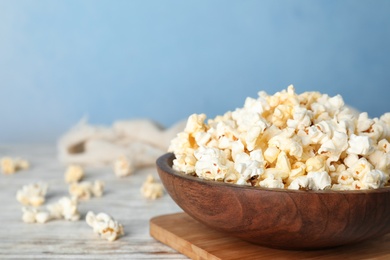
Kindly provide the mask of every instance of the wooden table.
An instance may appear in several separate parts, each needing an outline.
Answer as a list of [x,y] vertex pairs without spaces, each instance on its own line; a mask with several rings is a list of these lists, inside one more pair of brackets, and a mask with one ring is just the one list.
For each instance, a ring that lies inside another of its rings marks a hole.
[[[251,254],[253,259],[387,259],[390,253],[389,245],[389,235],[367,243],[345,248],[336,248],[336,253],[329,250],[300,252],[296,251],[283,251],[257,247],[244,242],[225,237],[217,232],[209,230],[189,217],[177,219],[172,218],[167,222],[167,216],[160,215],[183,212],[167,194],[156,200],[150,200],[143,198],[139,189],[149,173],[157,177],[157,173],[154,167],[142,169],[125,178],[117,178],[110,167],[102,168],[87,168],[85,180],[90,181],[98,179],[102,180],[106,183],[105,194],[100,198],[96,198],[80,203],[79,210],[82,216],[80,221],[70,222],[63,220],[56,220],[43,224],[28,224],[22,222],[21,206],[15,197],[16,191],[24,185],[43,180],[49,184],[49,189],[46,199],[46,204],[56,202],[60,197],[68,195],[68,186],[64,180],[65,166],[60,164],[56,158],[56,146],[52,145],[0,145],[0,157],[7,156],[26,158],[31,164],[31,168],[26,171],[21,171],[11,175],[0,174],[0,200],[2,208],[0,215],[0,259],[113,259],[189,259],[183,255],[156,240],[149,235],[150,219],[157,216],[161,223],[170,227],[172,233],[166,238],[159,233],[159,240],[177,247],[183,252],[188,251],[195,258],[201,259],[204,254],[210,256],[217,248],[211,245],[220,244],[227,241],[240,248],[240,256]],[[85,215],[89,210],[108,213],[124,225],[125,236],[114,242],[110,242],[99,238],[85,222]],[[229,246],[229,252],[234,250],[234,246]],[[211,254],[203,253],[208,248]],[[176,217],[184,214],[175,214]]]
[[[0,221],[1,225],[0,238],[0,259],[21,259],[25,258],[48,259],[168,259],[187,259],[186,257],[152,238],[149,234],[149,220],[154,216],[182,211],[167,194],[156,200],[150,200],[143,198],[139,189],[149,173],[157,177],[157,173],[154,167],[142,169],[127,177],[123,178],[116,177],[110,167],[102,168],[87,168],[85,180],[90,181],[100,179],[105,182],[105,194],[100,198],[96,198],[80,203],[79,208],[81,219],[76,222],[70,222],[63,220],[56,220],[43,224],[28,224],[22,222],[22,207],[15,197],[16,191],[24,185],[39,181],[45,181],[50,185],[46,198],[46,204],[56,202],[60,197],[68,195],[68,186],[64,180],[64,174],[66,167],[58,162],[55,143],[51,145],[36,144],[32,145],[0,145],[0,156],[22,157],[28,160],[32,166],[26,171],[20,171],[12,175],[5,175],[0,172],[0,196],[1,206]],[[124,225],[125,236],[114,242],[110,242],[99,238],[85,222],[85,215],[89,210],[108,213]]]

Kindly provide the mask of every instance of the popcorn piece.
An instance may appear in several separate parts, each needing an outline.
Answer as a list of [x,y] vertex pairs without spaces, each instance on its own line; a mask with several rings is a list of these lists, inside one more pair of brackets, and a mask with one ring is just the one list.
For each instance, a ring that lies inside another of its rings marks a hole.
[[311,181],[309,181],[309,189],[314,190],[323,190],[331,187],[331,179],[329,175],[326,171],[321,171],[323,172],[310,172],[307,174],[307,178]]
[[338,183],[344,185],[350,185],[354,182],[354,178],[351,172],[347,171],[343,171],[338,177]]
[[232,114],[232,118],[236,121],[237,127],[238,132],[240,132],[240,139],[246,144],[248,151],[253,151],[256,147],[257,140],[261,133],[263,133],[267,126],[267,124],[263,118],[256,112],[250,110],[240,109],[236,109]]
[[291,183],[288,187],[288,189],[296,189],[294,190],[302,189],[319,190],[323,190],[331,187],[331,180],[329,174],[325,171],[321,172],[310,172],[306,175],[305,176],[301,176],[292,181]]
[[298,129],[304,129],[312,124],[311,120],[313,116],[313,112],[303,107],[298,106],[294,106],[293,111],[293,119],[288,119],[287,122],[287,126],[291,128]]
[[254,150],[248,155],[247,153],[243,152],[239,154],[236,155],[236,158],[234,168],[240,177],[239,178],[239,183],[246,184],[253,178],[257,178],[263,174],[264,170],[264,161],[263,157],[262,152],[261,150]]
[[70,165],[67,169],[65,173],[65,182],[68,183],[79,182],[84,176],[84,171],[82,167],[78,165]]
[[239,179],[239,174],[235,172],[229,172],[225,177],[224,182],[227,183],[233,183],[233,184],[237,182]]
[[27,207],[23,207],[22,210],[23,214],[22,218],[23,222],[28,223],[45,223],[50,220],[50,214],[47,212],[39,210],[35,208]]
[[390,153],[390,144],[388,140],[384,139],[383,139],[379,141],[378,144],[378,149],[383,152],[386,153]]
[[283,189],[284,187],[284,186],[283,182],[281,178],[276,178],[275,180],[274,176],[270,175],[268,177],[263,180],[259,182],[259,186],[265,188],[276,188]]
[[150,199],[154,199],[152,200],[159,198],[163,196],[163,188],[162,184],[156,182],[153,177],[152,175],[148,175],[148,176],[141,188],[141,192],[144,197]]
[[98,234],[102,238],[106,239],[111,242],[115,240],[124,234],[123,226],[117,222],[117,221],[107,214],[105,213],[100,213],[96,215],[91,211],[89,211],[86,216],[86,221],[89,226],[93,228],[93,231]]
[[193,137],[189,134],[185,132],[181,132],[172,141],[168,151],[174,151],[176,159],[173,160],[173,169],[187,173],[187,174],[194,173],[196,160],[194,156],[194,150],[195,146],[193,141]]
[[306,172],[311,172],[324,171],[325,169],[325,164],[324,160],[322,156],[314,156],[316,157],[309,158],[306,162]]
[[357,120],[357,131],[359,132],[363,132],[367,131],[371,128],[375,121],[369,118],[368,117],[368,113],[364,112],[362,113],[360,113]]
[[204,114],[192,114],[188,119],[187,124],[184,131],[188,133],[194,133],[196,132],[205,130],[205,127],[204,122],[206,118],[206,115]]
[[29,164],[28,161],[19,158],[3,157],[0,161],[0,165],[1,169],[4,174],[12,174],[20,170],[25,170],[29,168]]
[[273,137],[269,140],[268,145],[271,147],[276,147],[294,157],[299,158],[301,157],[303,152],[303,148],[301,143],[299,139],[295,136],[294,137],[294,133],[293,129],[286,129],[279,134]]
[[203,179],[214,180],[223,180],[228,172],[229,170],[228,161],[226,155],[223,151],[216,148],[211,148],[199,147],[194,153],[195,157],[197,161],[195,165],[195,172],[199,177]]
[[283,151],[280,153],[279,153],[275,167],[277,169],[284,172],[288,175],[290,173],[291,167],[290,162],[285,152]]
[[41,182],[39,183],[35,183],[23,186],[22,189],[18,190],[16,195],[16,199],[22,204],[27,206],[30,205],[36,207],[42,205],[45,201],[45,197],[48,187],[49,186],[45,183]]
[[78,211],[78,206],[77,199],[75,198],[63,197],[56,203],[47,206],[47,208],[49,212],[51,217],[57,219],[62,219],[62,218],[69,221],[76,221],[80,219],[80,215]]
[[133,162],[124,156],[122,156],[120,157],[114,161],[114,172],[117,177],[124,177],[130,175],[134,172],[135,168]]
[[306,164],[302,162],[296,162],[291,166],[290,177],[293,178],[304,175],[306,172]]
[[265,151],[264,153],[264,157],[270,164],[272,163],[277,159],[280,152],[280,150],[276,147],[270,146],[272,147],[268,147]]
[[365,158],[361,158],[351,167],[347,169],[347,170],[352,173],[353,177],[358,180],[359,180],[363,179],[364,175],[369,172],[373,169],[373,167]]
[[359,159],[359,156],[355,154],[348,154],[344,159],[344,163],[347,167],[351,167],[356,164]]
[[361,181],[364,185],[364,187],[367,187],[373,189],[377,189],[384,186],[385,181],[386,179],[385,175],[382,171],[378,170],[372,170],[364,175],[363,179]]
[[351,154],[363,155],[368,155],[373,152],[373,147],[371,139],[367,136],[358,136],[354,134],[353,133],[350,137],[349,142],[348,140],[349,147],[347,150],[347,152]]
[[357,190],[368,189],[368,186],[364,185],[364,183],[360,182],[362,181],[356,180],[352,183],[351,188],[353,190]]
[[97,197],[101,197],[104,191],[104,182],[100,181],[101,180],[97,180],[94,182],[88,182],[72,183],[69,187],[69,192],[71,196],[76,198],[80,200],[88,200],[93,196]]
[[376,168],[374,169],[380,170],[387,174],[387,176],[390,172],[390,152],[388,153],[384,153],[384,152],[380,150],[376,150],[368,156],[369,162]]
[[300,176],[298,177],[292,181],[288,187],[288,189],[299,190],[306,190],[308,188],[309,184],[309,180],[307,176]]

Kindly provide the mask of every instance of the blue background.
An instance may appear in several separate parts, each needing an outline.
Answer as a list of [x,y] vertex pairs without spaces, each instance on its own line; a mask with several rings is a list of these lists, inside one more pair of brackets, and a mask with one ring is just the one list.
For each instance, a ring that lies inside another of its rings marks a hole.
[[298,92],[317,90],[330,95],[341,94],[347,103],[375,117],[389,111],[390,81],[390,1],[247,1],[40,1],[0,0],[0,143],[54,141],[85,115],[92,124],[109,125],[117,119],[149,118],[168,126],[194,113],[205,113],[211,117],[242,106],[246,96],[257,97],[257,91],[264,90],[271,94],[293,84]]

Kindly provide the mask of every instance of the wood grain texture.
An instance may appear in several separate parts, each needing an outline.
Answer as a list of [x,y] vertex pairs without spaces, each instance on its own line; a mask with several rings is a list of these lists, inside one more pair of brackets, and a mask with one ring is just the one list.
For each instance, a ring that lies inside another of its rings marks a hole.
[[375,239],[349,246],[345,246],[322,250],[311,250],[301,251],[281,250],[258,246],[233,237],[227,236],[223,233],[211,229],[193,219],[185,213],[178,213],[154,217],[150,222],[150,232],[153,237],[193,259],[222,259],[226,260],[233,259],[384,259],[390,259],[390,234]]
[[348,191],[344,192],[336,191],[297,191],[274,189],[267,189],[227,184],[219,182],[202,180],[196,177],[182,174],[171,169],[173,154],[166,154],[157,161],[160,178],[170,195],[183,210],[197,220],[213,229],[224,232],[228,235],[238,237],[257,244],[274,248],[293,249],[316,249],[356,243],[364,240],[383,235],[390,232],[390,188],[362,191]]
[[[104,168],[87,168],[85,181],[100,179],[105,182],[105,194],[100,198],[96,198],[80,203],[79,210],[82,216],[82,220],[75,222],[68,222],[64,220],[51,221],[45,224],[27,224],[22,222],[22,215],[21,206],[15,198],[16,191],[24,185],[38,181],[46,181],[49,185],[45,206],[46,205],[68,195],[68,186],[64,181],[65,166],[58,163],[55,145],[0,145],[0,157],[7,156],[26,158],[31,164],[30,170],[18,172],[12,175],[5,175],[0,172],[0,197],[1,205],[0,222],[2,226],[0,233],[0,259],[121,259],[188,259],[186,257],[169,247],[153,239],[149,234],[149,221],[153,216],[181,211],[167,193],[160,199],[153,201],[143,198],[139,189],[149,173],[157,177],[157,173],[155,167],[142,169],[125,178],[117,178],[110,167]],[[109,213],[124,226],[125,236],[114,242],[109,242],[98,237],[86,223],[84,219],[88,210]]]

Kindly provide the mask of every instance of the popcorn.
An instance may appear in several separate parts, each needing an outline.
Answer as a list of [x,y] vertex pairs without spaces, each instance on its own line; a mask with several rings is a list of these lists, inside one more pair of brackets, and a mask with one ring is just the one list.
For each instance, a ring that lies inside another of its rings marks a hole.
[[307,175],[303,176],[300,176],[293,180],[288,187],[288,189],[299,190],[305,190],[309,185],[309,180],[307,176]]
[[323,171],[325,170],[325,162],[322,156],[315,156],[308,159],[305,164],[306,166],[306,172],[310,172]]
[[101,180],[97,180],[94,182],[88,182],[72,183],[69,187],[69,192],[71,196],[77,198],[75,199],[84,200],[88,200],[93,196],[97,197],[101,197],[103,193],[104,189],[104,182],[100,181]]
[[293,112],[293,119],[288,119],[287,121],[287,125],[289,128],[300,129],[304,129],[308,127],[312,124],[312,121],[311,120],[313,116],[313,112],[309,110],[308,111],[305,107],[295,106],[294,105]]
[[353,133],[350,137],[349,142],[348,140],[349,147],[346,151],[351,154],[363,155],[368,155],[373,152],[373,148],[372,139],[367,136],[358,136],[354,134]]
[[271,95],[259,91],[257,99],[247,97],[243,107],[206,121],[206,114],[192,115],[188,118],[187,127],[172,140],[169,151],[174,153],[173,169],[208,180],[260,187],[269,187],[293,189],[320,190],[328,189],[339,190],[374,189],[390,185],[390,112],[378,118],[370,119],[367,113],[357,113],[345,105],[340,94],[333,97],[316,92],[295,93],[294,87],[291,85],[286,89]]
[[227,161],[226,154],[222,151],[216,148],[210,148],[200,147],[194,154],[197,161],[195,165],[195,172],[199,177],[203,179],[214,180],[223,180],[225,175],[229,171],[229,166],[227,165]]
[[352,173],[353,177],[358,180],[359,180],[363,179],[364,175],[369,172],[373,169],[373,166],[364,158],[359,158],[361,159],[357,160],[355,164],[354,164],[349,168],[347,170]]
[[205,129],[204,120],[206,119],[206,115],[205,114],[201,114],[197,115],[198,114],[194,114],[190,116],[187,122],[187,124],[184,131],[188,133],[196,132],[201,131]]
[[114,172],[117,177],[124,177],[130,175],[134,172],[135,168],[133,162],[124,156],[122,156],[120,157],[114,161]]
[[369,162],[373,165],[375,169],[380,170],[384,172],[387,172],[387,176],[388,175],[390,167],[390,152],[386,153],[380,150],[376,150],[368,156],[368,158]]
[[51,219],[50,214],[47,212],[39,210],[35,208],[27,207],[23,207],[22,210],[23,214],[22,218],[23,222],[28,223],[45,223]]
[[368,186],[364,185],[365,184],[358,180],[355,180],[352,184],[351,186],[353,187],[350,189],[355,190],[368,189]]
[[106,239],[111,242],[124,235],[124,233],[123,226],[117,222],[117,221],[107,214],[105,213],[100,213],[96,215],[91,211],[89,211],[86,216],[86,221],[89,226],[92,227],[94,232],[98,234],[102,238]]
[[301,157],[303,152],[303,148],[301,143],[299,139],[294,136],[294,130],[290,128],[291,129],[286,129],[279,134],[271,138],[268,142],[269,147],[276,147],[281,150],[286,152],[290,155],[296,157],[294,158],[299,158]]
[[[306,172],[306,164],[302,162],[295,162],[291,167],[291,169],[289,177],[292,178],[293,178],[304,175]],[[314,170],[314,167],[313,168]]]
[[2,159],[1,157],[0,163],[1,171],[5,174],[12,174],[20,170],[25,170],[29,168],[29,164],[28,161],[18,158],[4,157]]
[[259,182],[259,186],[265,188],[276,188],[283,189],[284,187],[284,186],[283,182],[281,178],[274,178],[274,176],[273,175],[269,175],[268,177],[263,180]]
[[283,151],[280,153],[279,154],[276,163],[275,168],[288,174],[290,173],[291,169],[291,165],[286,153]]
[[264,158],[271,164],[277,159],[280,152],[280,151],[277,147],[271,146],[266,149],[264,153]]
[[84,176],[84,171],[82,167],[78,165],[69,165],[65,173],[65,182],[68,183],[79,182]]
[[261,150],[254,150],[248,155],[247,153],[243,152],[237,155],[236,156],[236,162],[234,168],[238,174],[239,176],[239,183],[244,184],[248,184],[248,180],[249,181],[254,178],[257,178],[263,174],[264,170],[264,161],[263,157],[262,152]]
[[338,183],[344,185],[351,185],[355,180],[351,172],[347,171],[343,171],[338,177]]
[[152,175],[149,175],[144,183],[141,188],[141,192],[144,197],[150,199],[155,199],[159,198],[163,196],[163,186],[155,181]]
[[80,215],[78,211],[78,206],[77,199],[75,198],[63,197],[56,203],[48,205],[47,208],[49,212],[51,217],[55,219],[62,219],[62,218],[69,221],[76,221],[80,219]]
[[304,176],[300,176],[291,182],[291,183],[288,187],[288,189],[303,189],[307,188],[311,190],[322,190],[327,189],[331,187],[331,179],[329,175],[326,171],[321,171],[323,172],[310,172],[306,175]]
[[16,195],[16,199],[22,204],[27,206],[30,205],[36,207],[42,205],[45,201],[45,197],[48,187],[49,186],[45,183],[41,182],[39,183],[35,183],[23,186],[22,189],[18,190]]
[[378,188],[383,187],[386,179],[385,175],[382,171],[378,170],[372,170],[364,175],[361,181],[364,185],[365,186],[373,189],[377,189]]

